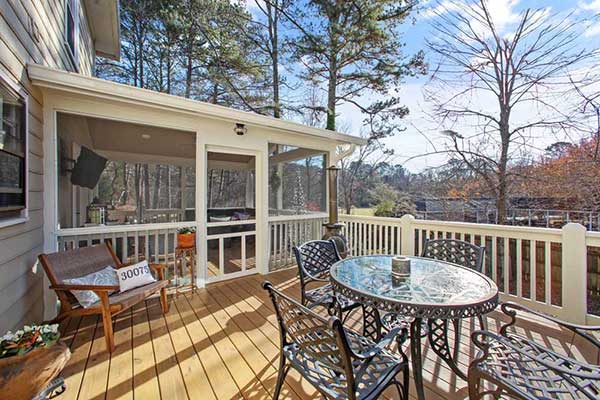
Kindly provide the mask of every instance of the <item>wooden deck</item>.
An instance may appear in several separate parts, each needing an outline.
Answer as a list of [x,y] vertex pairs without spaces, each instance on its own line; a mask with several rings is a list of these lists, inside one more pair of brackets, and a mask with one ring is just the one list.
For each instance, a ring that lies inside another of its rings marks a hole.
[[[170,312],[163,317],[157,298],[117,317],[115,329],[116,350],[111,356],[106,352],[101,321],[95,317],[67,320],[61,327],[73,354],[63,374],[68,388],[60,400],[77,399],[91,400],[110,399],[270,399],[276,383],[279,339],[276,322],[271,303],[260,285],[264,277],[253,276],[212,285],[205,289],[171,298]],[[428,399],[467,399],[466,382],[457,377],[425,347],[424,377],[426,381],[426,395]],[[519,328],[532,337],[559,351],[597,362],[599,355],[577,341],[573,344],[573,335],[552,325],[547,325],[532,319],[521,324]],[[319,398],[314,389],[293,370],[287,378],[281,398],[302,399]],[[266,277],[286,292],[297,297],[299,293],[298,280],[293,269],[272,274]],[[475,351],[469,344],[470,322],[464,322],[460,361],[465,368]],[[490,329],[495,329],[500,319],[499,313],[493,313],[488,319]],[[353,315],[350,324],[359,327],[360,311]],[[388,390],[387,398],[395,398],[395,392]],[[411,391],[414,395],[414,386],[411,381]]]

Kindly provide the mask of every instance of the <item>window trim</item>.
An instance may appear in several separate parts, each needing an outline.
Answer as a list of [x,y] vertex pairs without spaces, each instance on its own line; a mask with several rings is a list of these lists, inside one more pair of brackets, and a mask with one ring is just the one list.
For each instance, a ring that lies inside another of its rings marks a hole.
[[[79,10],[80,0],[65,0],[64,13],[64,31],[63,40],[69,60],[74,68],[75,72],[79,72],[79,58],[78,49],[79,27]],[[73,19],[73,48],[70,47],[68,37],[69,8],[71,8],[71,12]]]
[[8,227],[12,225],[24,223],[29,221],[29,138],[29,95],[24,88],[9,75],[0,68],[0,83],[12,91],[22,99],[24,104],[24,129],[25,133],[24,162],[24,175],[23,177],[24,181],[23,190],[25,198],[24,207],[19,210],[19,214],[5,219],[0,219],[0,228]]

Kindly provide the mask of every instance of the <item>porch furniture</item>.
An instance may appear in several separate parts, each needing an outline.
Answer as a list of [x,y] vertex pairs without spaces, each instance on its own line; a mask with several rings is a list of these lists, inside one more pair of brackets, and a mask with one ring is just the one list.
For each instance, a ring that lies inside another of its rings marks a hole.
[[349,258],[338,262],[331,267],[331,283],[334,291],[352,300],[361,302],[367,306],[407,317],[410,322],[411,357],[416,388],[419,399],[424,399],[421,352],[422,320],[434,320],[427,333],[432,349],[444,360],[457,375],[466,378],[465,374],[459,369],[449,345],[446,320],[476,317],[491,311],[498,305],[498,289],[495,283],[486,276],[471,269],[442,261],[418,257],[409,257],[411,261],[410,275],[401,278],[392,275],[391,270],[392,256],[377,255]]
[[[407,356],[400,350],[398,355],[386,349],[401,331],[397,329],[390,332],[379,342],[372,341],[351,330],[344,328],[340,319],[334,316],[327,320],[274,288],[267,280],[262,287],[268,291],[274,306],[279,326],[280,336],[280,348],[278,376],[274,399],[278,400],[284,380],[291,366],[306,379],[327,399],[348,399],[352,400],[375,399],[389,386],[395,385],[402,400],[408,400],[409,371]],[[403,376],[402,384],[396,377],[400,372]],[[405,329],[402,333],[406,338],[407,334]]]
[[[343,314],[361,306],[360,302],[353,301],[342,295],[336,295],[333,291],[329,279],[330,269],[333,264],[341,260],[341,257],[333,240],[313,240],[293,248],[294,253],[299,271],[302,305],[311,308],[318,306],[325,306],[331,314],[336,313],[341,320],[343,318]],[[311,289],[306,288],[313,283],[317,284],[321,284],[321,286]]]
[[176,291],[178,294],[182,285],[179,284],[179,279],[184,277],[185,273],[184,268],[185,267],[189,273],[190,278],[190,282],[189,286],[190,290],[195,291],[196,287],[195,276],[196,278],[195,267],[196,246],[188,247],[183,247],[177,246],[175,250],[175,263],[176,273],[180,274],[177,278],[177,284]]
[[[101,315],[102,319],[107,350],[111,352],[115,349],[112,321],[112,317],[143,301],[148,297],[160,291],[160,300],[163,313],[168,311],[166,288],[169,282],[164,279],[164,269],[167,264],[149,264],[150,268],[157,273],[158,278],[156,282],[124,292],[118,292],[120,286],[90,285],[80,285],[64,284],[64,280],[83,276],[111,266],[117,269],[127,265],[120,262],[109,243],[103,243],[67,251],[40,255],[39,259],[51,283],[50,288],[54,290],[60,300],[61,307],[60,313],[52,322],[58,322],[70,317],[88,315]],[[99,296],[100,300],[97,305],[84,309],[70,292],[74,290],[92,290]]]
[[[584,326],[568,323],[514,303],[506,303],[501,305],[502,312],[510,317],[510,322],[502,326],[498,334],[487,331],[475,331],[472,335],[473,342],[480,350],[480,354],[470,363],[468,379],[470,400],[477,400],[491,395],[495,398],[505,395],[515,398],[531,400],[536,399],[600,399],[600,365],[589,364],[581,360],[576,360],[555,352],[528,337],[509,330],[516,323],[518,311],[524,311],[552,322],[571,331],[591,344],[595,349],[600,349],[600,340],[594,336],[594,332],[600,332],[600,326]],[[484,386],[482,380],[493,384],[491,388]]]
[[[421,255],[421,257],[444,261],[466,267],[478,272],[482,274],[484,260],[485,248],[465,241],[454,239],[432,239],[426,238]],[[410,323],[405,316],[392,313],[387,313],[381,317],[382,326],[387,330],[393,329],[398,326],[406,326]],[[461,321],[456,318],[450,320],[453,325],[455,334],[454,341],[456,347],[459,342]],[[447,325],[449,320],[427,320],[424,326],[427,330],[434,329],[433,325]],[[477,316],[481,329],[485,329],[484,315]],[[460,377],[465,377],[465,373],[461,373]]]

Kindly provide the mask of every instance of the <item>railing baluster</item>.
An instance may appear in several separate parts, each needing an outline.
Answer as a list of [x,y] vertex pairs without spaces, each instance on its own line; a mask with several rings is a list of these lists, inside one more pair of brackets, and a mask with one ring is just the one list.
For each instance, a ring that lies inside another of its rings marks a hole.
[[504,291],[506,294],[510,293],[509,281],[510,277],[510,253],[509,238],[504,236],[503,247],[504,252],[503,261],[503,269]]
[[551,277],[551,247],[552,243],[548,241],[544,241],[544,245],[545,261],[544,269],[545,297],[545,302],[547,305],[551,305],[551,282],[552,284]]
[[537,253],[536,249],[537,245],[535,240],[530,240],[530,298],[532,301],[536,301],[536,292],[537,284],[536,286],[537,272]]
[[516,239],[516,250],[515,254],[516,260],[516,269],[517,291],[517,295],[518,297],[522,297],[522,256],[521,254],[522,250],[521,245],[522,247],[522,243],[521,239]]

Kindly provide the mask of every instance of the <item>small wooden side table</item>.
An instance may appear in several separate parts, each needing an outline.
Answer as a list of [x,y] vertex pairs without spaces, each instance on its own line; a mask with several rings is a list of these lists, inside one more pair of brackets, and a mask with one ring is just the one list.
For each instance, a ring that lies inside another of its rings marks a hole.
[[[196,248],[195,246],[189,247],[183,247],[177,246],[175,250],[175,262],[176,274],[178,268],[181,279],[184,277],[184,264],[186,265],[189,272],[190,278],[190,283],[189,288],[194,292],[196,288],[196,283],[195,262]],[[179,293],[181,286],[177,284],[176,293]]]

